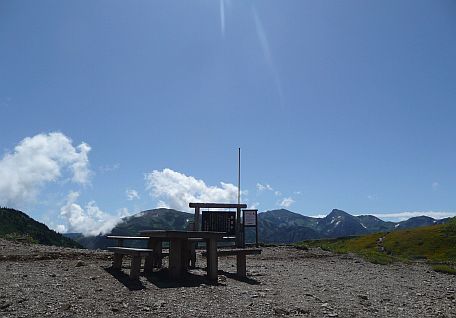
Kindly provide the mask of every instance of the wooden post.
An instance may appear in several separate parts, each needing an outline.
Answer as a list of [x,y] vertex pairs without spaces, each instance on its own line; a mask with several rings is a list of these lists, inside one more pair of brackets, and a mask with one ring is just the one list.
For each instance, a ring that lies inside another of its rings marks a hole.
[[199,231],[200,229],[200,207],[195,207],[194,224],[194,231]]
[[207,239],[206,242],[206,246],[207,268],[207,272],[208,278],[211,282],[216,284],[218,279],[218,265],[217,246],[216,239]]
[[236,221],[235,231],[236,239],[236,247],[242,247],[243,245],[242,240],[241,221],[241,208],[239,207],[237,208]]
[[258,211],[255,212],[255,217],[256,221],[255,224],[256,224],[255,228],[256,234],[256,246],[258,249],[259,245],[259,233],[258,216]]

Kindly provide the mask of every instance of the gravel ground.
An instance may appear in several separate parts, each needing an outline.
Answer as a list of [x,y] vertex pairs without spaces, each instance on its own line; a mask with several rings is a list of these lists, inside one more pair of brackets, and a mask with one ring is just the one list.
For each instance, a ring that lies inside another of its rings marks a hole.
[[[166,270],[159,271],[148,277],[141,276],[140,281],[134,284],[128,277],[128,261],[121,274],[110,270],[111,254],[107,252],[80,250],[13,243],[0,239],[0,317],[193,317],[257,317],[280,316],[331,317],[456,317],[456,277],[434,272],[426,264],[411,264],[377,265],[368,263],[352,255],[336,255],[318,250],[305,251],[287,247],[265,247],[261,256],[247,256],[248,280],[238,281],[235,276],[235,257],[221,257],[219,263],[220,270],[218,286],[208,285],[202,268],[194,269],[183,282],[174,283],[167,279]],[[198,258],[197,265],[204,266],[204,259]]]

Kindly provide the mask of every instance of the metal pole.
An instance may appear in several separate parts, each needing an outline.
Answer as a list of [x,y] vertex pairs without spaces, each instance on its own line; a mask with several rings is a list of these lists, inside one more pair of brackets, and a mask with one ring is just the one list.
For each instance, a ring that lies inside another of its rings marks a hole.
[[241,148],[238,148],[238,204],[240,204],[240,193],[241,195],[240,188],[240,184],[241,168]]

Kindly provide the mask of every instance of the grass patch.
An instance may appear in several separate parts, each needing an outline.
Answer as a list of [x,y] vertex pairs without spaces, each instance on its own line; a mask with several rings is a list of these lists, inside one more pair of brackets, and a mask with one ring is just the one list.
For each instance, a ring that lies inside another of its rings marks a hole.
[[[390,264],[396,261],[406,262],[413,261],[424,261],[430,263],[443,263],[456,265],[456,219],[453,220],[447,224],[395,231],[387,233],[377,233],[356,237],[348,237],[342,238],[305,241],[295,244],[298,247],[314,248],[319,247],[324,250],[339,253],[354,253],[360,255],[368,261],[378,264]],[[443,272],[447,270],[451,272],[456,271],[456,267],[447,265],[434,265]],[[377,244],[378,239],[383,237],[383,244]]]
[[434,271],[443,273],[447,274],[456,275],[456,268],[453,267],[448,265],[433,265],[432,268]]
[[384,253],[372,251],[365,251],[363,252],[358,253],[358,254],[368,261],[375,264],[386,265],[390,264],[398,260],[391,256]]

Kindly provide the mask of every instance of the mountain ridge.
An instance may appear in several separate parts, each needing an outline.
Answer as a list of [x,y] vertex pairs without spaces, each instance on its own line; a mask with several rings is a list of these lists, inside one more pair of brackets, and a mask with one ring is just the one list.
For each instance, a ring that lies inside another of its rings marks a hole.
[[82,245],[67,237],[50,229],[44,224],[37,221],[32,218],[25,213],[21,211],[9,208],[0,208],[0,237],[24,240],[31,242],[39,243],[45,245],[52,245],[66,247],[82,248]]
[[[317,218],[304,215],[284,209],[278,209],[258,213],[258,221],[260,241],[266,243],[292,243],[304,240],[341,237],[348,236],[354,236],[377,232],[387,232],[399,229],[404,229],[444,223],[446,219],[438,220],[428,217],[415,217],[399,222],[384,221],[372,215],[364,215],[354,216],[342,210],[334,209],[323,218]],[[143,211],[125,218],[110,232],[114,235],[137,235],[139,231],[148,229],[185,230],[188,223],[193,220],[193,214],[172,209],[159,208]],[[87,248],[105,248],[113,243],[103,236],[89,237],[75,237],[75,240]],[[254,239],[254,234],[252,228],[246,230],[246,241],[251,243]],[[74,237],[75,233],[70,234]]]

